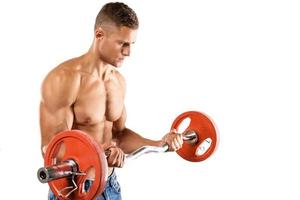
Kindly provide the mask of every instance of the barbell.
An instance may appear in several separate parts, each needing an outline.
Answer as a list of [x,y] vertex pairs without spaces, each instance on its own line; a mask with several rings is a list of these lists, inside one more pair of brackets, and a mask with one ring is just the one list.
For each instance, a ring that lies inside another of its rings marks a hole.
[[[108,152],[105,152],[95,141],[91,136],[84,132],[79,130],[68,130],[57,134],[49,143],[44,159],[44,166],[39,169],[37,173],[38,180],[43,183],[48,183],[53,193],[61,200],[91,200],[95,198],[103,192],[107,179],[108,168],[106,159]],[[189,119],[190,123],[182,133],[183,139],[183,147],[175,152],[187,161],[196,162],[203,161],[212,155],[217,146],[218,138],[216,128],[212,120],[206,115],[200,112],[194,111],[190,111],[180,114],[174,121],[171,127],[171,130],[179,128],[184,120]],[[153,152],[166,152],[169,146],[166,144],[160,147],[150,146],[144,146],[131,153],[126,156],[126,161],[134,159],[142,155]],[[95,173],[95,178],[91,187],[88,191],[84,191],[84,184],[87,178],[88,171],[93,169]],[[64,151],[63,155],[59,155],[62,145],[64,145]]]

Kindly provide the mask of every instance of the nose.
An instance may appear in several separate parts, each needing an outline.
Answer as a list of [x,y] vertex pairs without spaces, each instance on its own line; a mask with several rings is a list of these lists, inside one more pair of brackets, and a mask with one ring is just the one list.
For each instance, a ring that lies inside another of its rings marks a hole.
[[122,55],[126,56],[130,56],[130,50],[131,50],[129,45],[127,46],[122,48]]

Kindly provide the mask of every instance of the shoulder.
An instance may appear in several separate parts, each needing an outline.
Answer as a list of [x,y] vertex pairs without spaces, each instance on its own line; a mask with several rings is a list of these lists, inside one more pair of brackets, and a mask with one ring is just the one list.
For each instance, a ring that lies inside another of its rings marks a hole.
[[80,85],[80,81],[81,77],[80,73],[76,69],[76,59],[71,59],[59,65],[49,72],[43,81],[41,89],[42,95],[42,100],[47,102],[51,102],[51,104],[55,105],[55,102],[59,102],[59,104],[70,104],[75,101]]
[[43,87],[49,87],[56,90],[57,89],[69,89],[69,87],[76,86],[80,80],[80,76],[81,76],[78,70],[77,69],[76,65],[79,65],[73,60],[75,59],[73,59],[62,63],[49,72],[45,78],[42,84]]

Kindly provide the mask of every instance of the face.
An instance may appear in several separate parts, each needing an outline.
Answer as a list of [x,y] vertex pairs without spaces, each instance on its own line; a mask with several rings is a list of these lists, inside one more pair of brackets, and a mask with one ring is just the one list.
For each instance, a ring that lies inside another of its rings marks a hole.
[[[136,39],[137,31],[124,26],[123,26],[119,28],[115,27],[110,27],[106,30],[100,29],[102,28],[98,28],[95,33],[96,33],[97,47],[98,52],[101,60],[116,67],[120,67],[122,64],[125,58],[126,57],[130,55],[132,44],[134,44]],[[99,31],[101,32],[96,32]]]

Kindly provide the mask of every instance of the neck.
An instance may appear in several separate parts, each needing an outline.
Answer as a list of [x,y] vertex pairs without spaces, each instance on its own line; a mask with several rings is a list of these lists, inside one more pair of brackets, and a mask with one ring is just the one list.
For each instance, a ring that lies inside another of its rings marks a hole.
[[110,64],[107,63],[102,60],[99,54],[96,50],[95,47],[96,46],[94,42],[93,43],[92,45],[86,54],[84,55],[85,67],[91,70],[91,72],[96,73],[99,75],[97,76],[101,76],[102,73],[109,67],[110,67]]

